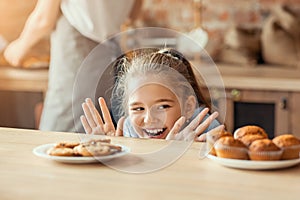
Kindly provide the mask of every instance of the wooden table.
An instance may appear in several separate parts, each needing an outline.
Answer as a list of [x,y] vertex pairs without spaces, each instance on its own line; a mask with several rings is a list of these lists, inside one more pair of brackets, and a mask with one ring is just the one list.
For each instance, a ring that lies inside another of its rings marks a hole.
[[[63,164],[35,156],[32,151],[35,147],[43,144],[61,141],[79,141],[78,134],[67,133],[45,132],[29,130],[0,128],[0,200],[13,199],[84,199],[186,199],[261,199],[265,200],[286,199],[299,199],[300,195],[299,185],[300,181],[300,166],[279,170],[261,171],[241,170],[224,167],[217,164],[208,159],[199,159],[199,150],[204,143],[195,143],[174,163],[162,169],[149,173],[136,174],[121,172],[102,164]],[[163,140],[154,140],[114,137],[111,142],[123,144],[131,148],[134,153],[149,148],[158,148],[168,142]]]

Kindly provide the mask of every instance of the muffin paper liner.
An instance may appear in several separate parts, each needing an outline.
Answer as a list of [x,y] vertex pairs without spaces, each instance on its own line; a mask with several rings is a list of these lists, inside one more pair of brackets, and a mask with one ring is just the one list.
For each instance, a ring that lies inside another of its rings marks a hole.
[[218,157],[227,158],[236,159],[240,159],[247,160],[248,158],[248,150],[247,148],[239,147],[230,147],[225,145],[217,144],[214,146],[216,153],[216,154]]
[[292,145],[294,146],[284,147],[280,148],[283,150],[282,158],[280,158],[284,160],[295,159],[300,158],[300,145]]
[[255,152],[248,150],[248,154],[250,159],[253,160],[280,160],[283,152],[283,150],[271,151],[265,151]]

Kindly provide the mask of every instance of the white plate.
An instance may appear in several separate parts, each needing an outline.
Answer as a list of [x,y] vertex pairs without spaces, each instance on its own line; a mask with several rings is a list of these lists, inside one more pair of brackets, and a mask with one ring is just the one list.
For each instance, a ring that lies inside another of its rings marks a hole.
[[227,167],[243,169],[260,170],[273,169],[277,169],[289,167],[296,165],[300,163],[300,158],[298,159],[289,160],[269,161],[258,161],[246,160],[230,159],[217,157],[209,154],[209,155],[206,156],[217,163]]
[[103,162],[116,158],[123,156],[130,152],[130,148],[127,147],[122,145],[118,145],[122,147],[122,151],[111,155],[95,157],[84,157],[64,156],[52,156],[47,154],[47,150],[55,145],[54,143],[52,144],[47,144],[41,145],[33,149],[33,153],[37,156],[51,160],[52,160],[65,163],[78,163],[76,164],[90,163]]

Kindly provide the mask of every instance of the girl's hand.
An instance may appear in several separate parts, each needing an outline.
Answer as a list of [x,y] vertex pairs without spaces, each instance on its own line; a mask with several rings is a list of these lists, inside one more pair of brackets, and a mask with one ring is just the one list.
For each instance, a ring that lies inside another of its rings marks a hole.
[[166,138],[168,140],[179,140],[192,141],[190,140],[200,141],[199,137],[209,126],[214,119],[219,115],[216,111],[203,121],[203,120],[210,109],[206,108],[201,111],[193,121],[186,127],[181,131],[180,130],[183,125],[184,125],[185,121],[185,117],[182,117],[177,120],[169,133]]
[[123,126],[125,121],[125,117],[124,116],[120,118],[117,124],[117,129],[114,136],[123,136]]
[[[118,136],[122,135],[122,132],[120,128],[116,131],[110,115],[110,113],[105,101],[104,98],[100,97],[98,101],[99,101],[100,108],[102,112],[103,118],[103,120],[101,116],[95,107],[91,99],[89,98],[88,97],[82,105],[83,109],[85,115],[80,118],[83,126],[87,134],[103,134],[113,136]],[[122,127],[122,125],[124,122],[124,118],[121,118],[118,123],[118,126]]]
[[206,133],[202,134],[198,137],[196,141],[202,142],[206,142],[207,138],[207,134],[208,135],[211,133],[217,132],[221,132],[225,130],[225,126],[224,125],[220,125],[212,129]]

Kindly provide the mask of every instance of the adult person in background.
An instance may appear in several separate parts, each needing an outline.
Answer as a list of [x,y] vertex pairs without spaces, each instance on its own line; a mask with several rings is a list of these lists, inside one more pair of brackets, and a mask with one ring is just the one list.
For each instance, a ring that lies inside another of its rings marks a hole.
[[[81,64],[84,59],[96,45],[110,36],[120,31],[120,27],[129,17],[136,0],[128,0],[124,1],[116,0],[38,0],[36,5],[26,22],[23,30],[18,38],[10,43],[4,51],[4,55],[7,61],[13,66],[20,66],[25,56],[34,45],[47,35],[51,34],[50,52],[51,56],[49,70],[49,74],[48,89],[45,100],[39,128],[42,130],[53,131],[75,132],[75,128],[72,111],[72,98],[73,86],[77,72]],[[79,107],[82,102],[78,102]]]

